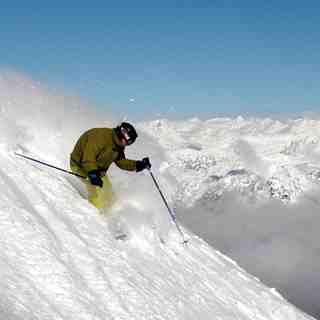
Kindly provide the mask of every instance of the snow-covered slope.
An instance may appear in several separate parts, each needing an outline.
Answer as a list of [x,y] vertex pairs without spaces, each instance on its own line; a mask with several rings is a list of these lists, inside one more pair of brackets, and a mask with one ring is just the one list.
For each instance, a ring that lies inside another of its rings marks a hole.
[[[309,319],[280,297],[275,290],[268,289],[257,280],[242,270],[233,262],[190,233],[191,241],[187,247],[182,246],[177,235],[168,236],[166,245],[161,244],[155,232],[140,216],[145,214],[156,215],[166,215],[165,211],[159,205],[158,212],[149,212],[143,202],[138,202],[139,208],[129,201],[124,207],[122,213],[131,232],[131,238],[123,242],[115,240],[108,226],[108,219],[102,216],[83,199],[78,194],[63,177],[57,176],[55,172],[44,171],[27,163],[23,163],[9,153],[6,148],[2,148],[0,161],[1,169],[0,221],[1,271],[1,318],[10,319],[210,319],[295,319]],[[136,221],[132,226],[129,219],[140,220],[141,226]],[[137,179],[146,179],[142,176]]]
[[[0,78],[1,106],[0,125],[1,129],[0,152],[0,256],[0,318],[9,320],[24,319],[180,319],[312,319],[281,297],[276,290],[267,288],[257,279],[247,273],[235,263],[189,231],[184,229],[190,240],[188,247],[181,246],[179,235],[169,221],[168,215],[148,175],[142,174],[111,172],[120,199],[118,207],[110,214],[102,215],[83,198],[65,175],[16,157],[14,151],[23,152],[60,166],[66,165],[68,156],[67,150],[72,148],[76,136],[80,134],[86,119],[89,125],[103,125],[83,113],[76,102],[73,108],[69,101],[53,96],[28,79],[9,74]],[[128,153],[144,156],[146,148],[158,156],[153,171],[172,199],[173,181],[164,167],[165,154],[155,141],[148,137],[144,142]],[[129,239],[125,241],[116,240],[109,222],[119,219],[129,234]],[[159,241],[159,235],[165,240],[164,244]],[[205,161],[214,161],[210,157]]]

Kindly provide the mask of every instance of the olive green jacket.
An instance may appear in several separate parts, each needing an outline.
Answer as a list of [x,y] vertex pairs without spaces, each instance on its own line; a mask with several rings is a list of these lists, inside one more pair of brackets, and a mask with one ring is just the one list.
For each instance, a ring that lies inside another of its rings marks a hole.
[[124,148],[121,144],[119,139],[116,134],[114,129],[108,128],[94,128],[85,132],[78,140],[70,157],[70,161],[71,167],[77,166],[80,171],[87,175],[91,170],[98,170],[107,171],[110,165],[114,162],[120,168],[124,170],[132,171],[136,170],[136,160],[125,159]]

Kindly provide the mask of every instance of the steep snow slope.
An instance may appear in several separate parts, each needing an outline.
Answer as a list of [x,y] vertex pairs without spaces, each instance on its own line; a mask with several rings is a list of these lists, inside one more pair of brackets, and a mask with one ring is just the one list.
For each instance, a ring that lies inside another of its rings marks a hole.
[[[173,228],[166,239],[167,245],[162,245],[157,237],[157,230],[141,218],[141,215],[166,215],[165,211],[159,206],[156,212],[149,212],[149,208],[140,200],[135,198],[123,206],[121,214],[131,235],[130,239],[123,242],[115,239],[108,226],[108,218],[101,215],[84,200],[70,185],[68,181],[52,172],[39,169],[28,163],[17,163],[17,159],[8,153],[7,149],[2,147],[0,160],[1,170],[0,219],[1,275],[1,318],[12,319],[210,319],[295,319],[311,319],[286,302],[275,290],[268,289],[257,280],[242,270],[233,262],[190,233],[191,240],[188,247],[182,247]],[[146,179],[142,176],[137,179]]]
[[[16,75],[6,75],[1,78],[0,91],[2,96],[0,122],[1,129],[0,156],[0,250],[1,254],[0,265],[0,318],[10,320],[25,319],[191,319],[312,319],[282,298],[274,289],[269,289],[236,265],[233,261],[207,245],[204,241],[185,230],[191,240],[188,247],[181,246],[179,236],[169,222],[168,215],[148,175],[112,172],[114,184],[121,200],[111,216],[99,214],[79,193],[65,176],[53,170],[45,168],[15,157],[13,151],[24,152],[61,166],[67,162],[68,155],[67,150],[71,148],[75,138],[83,128],[81,124],[85,118],[90,126],[96,122],[83,116],[83,111],[77,108],[66,107],[71,100],[57,99],[29,80]],[[116,241],[109,222],[118,217],[130,235],[127,241]],[[142,146],[137,144],[136,154],[144,155],[146,146],[161,159],[162,150],[150,139]],[[167,173],[158,171],[156,160],[154,171],[162,186],[170,193],[172,181]],[[159,235],[166,240],[164,245],[159,240]]]

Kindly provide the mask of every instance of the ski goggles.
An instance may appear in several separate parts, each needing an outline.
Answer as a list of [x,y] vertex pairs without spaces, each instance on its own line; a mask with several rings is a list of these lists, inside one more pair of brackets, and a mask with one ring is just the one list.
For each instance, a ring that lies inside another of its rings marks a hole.
[[122,127],[120,128],[121,134],[127,145],[131,145],[134,141],[127,130],[124,128]]

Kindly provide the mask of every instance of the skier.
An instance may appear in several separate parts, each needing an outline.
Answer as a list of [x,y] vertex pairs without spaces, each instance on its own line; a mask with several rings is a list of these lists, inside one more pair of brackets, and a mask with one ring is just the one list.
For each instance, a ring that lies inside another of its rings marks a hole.
[[141,160],[134,160],[126,159],[124,151],[126,146],[133,144],[138,136],[136,130],[130,123],[123,122],[115,128],[94,128],[87,131],[80,136],[70,156],[70,166],[72,171],[89,179],[82,179],[86,186],[88,194],[88,199],[96,208],[101,209],[111,205],[113,200],[112,185],[106,173],[113,161],[120,169],[139,172],[145,169],[151,169],[150,159],[146,157]]

